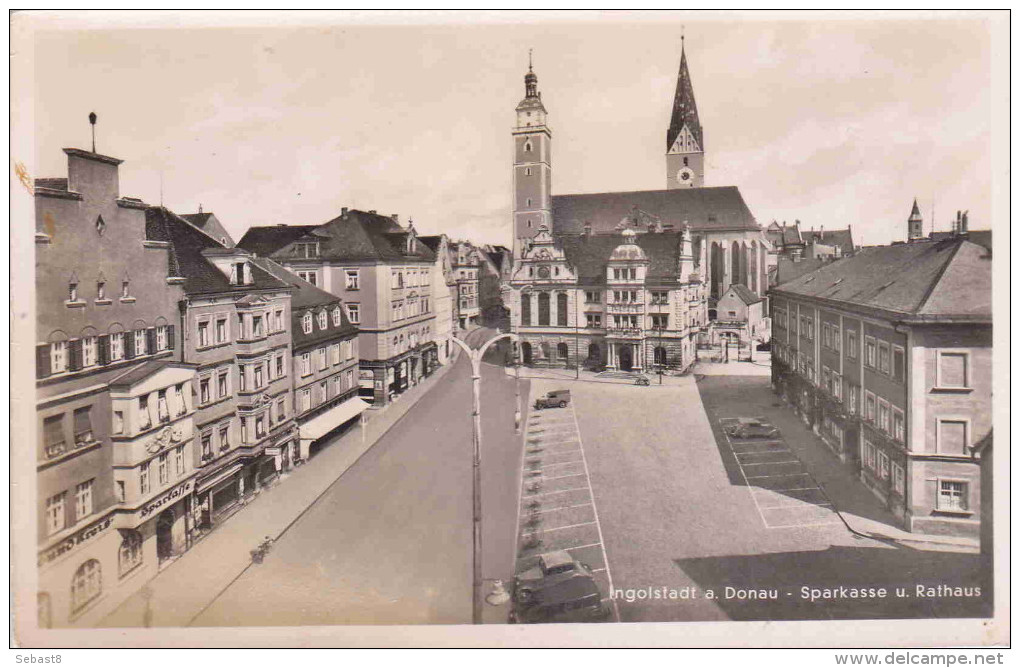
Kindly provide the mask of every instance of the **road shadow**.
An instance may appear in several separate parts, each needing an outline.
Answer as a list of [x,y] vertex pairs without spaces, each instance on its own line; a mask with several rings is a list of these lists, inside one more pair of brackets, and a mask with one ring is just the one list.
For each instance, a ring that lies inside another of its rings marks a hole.
[[[878,548],[831,546],[827,550],[677,559],[673,562],[705,592],[710,589],[716,594],[715,602],[731,620],[752,621],[855,619],[963,618],[990,617],[992,613],[992,593],[983,586],[981,555],[922,551],[902,546]],[[887,591],[884,599],[871,595],[853,599],[853,588]],[[815,590],[815,600],[811,600],[811,590]]]

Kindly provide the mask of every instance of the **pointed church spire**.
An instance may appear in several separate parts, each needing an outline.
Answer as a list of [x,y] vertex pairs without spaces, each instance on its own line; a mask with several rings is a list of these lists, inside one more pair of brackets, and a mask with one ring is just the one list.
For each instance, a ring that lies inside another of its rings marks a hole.
[[697,143],[699,150],[704,151],[703,135],[699,119],[685,53],[683,33],[682,36],[681,60],[670,124],[667,134],[666,150],[670,151],[676,139],[685,125]]
[[911,212],[908,218],[908,240],[923,239],[923,221],[916,198],[915,196]]

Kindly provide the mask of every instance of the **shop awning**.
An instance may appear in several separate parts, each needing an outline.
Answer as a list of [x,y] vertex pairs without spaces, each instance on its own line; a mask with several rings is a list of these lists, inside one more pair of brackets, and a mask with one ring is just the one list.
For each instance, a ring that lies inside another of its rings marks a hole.
[[299,426],[301,442],[316,440],[340,425],[359,415],[368,408],[370,404],[357,397],[352,398]]

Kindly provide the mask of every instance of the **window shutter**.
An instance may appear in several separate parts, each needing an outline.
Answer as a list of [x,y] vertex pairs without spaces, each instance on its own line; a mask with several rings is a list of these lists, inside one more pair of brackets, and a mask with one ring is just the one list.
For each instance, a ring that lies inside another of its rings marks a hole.
[[111,335],[103,335],[98,338],[98,349],[99,363],[102,365],[106,365],[110,363],[110,343]]
[[68,344],[68,357],[67,366],[70,371],[77,371],[83,367],[83,358],[82,343],[80,339],[70,340]]
[[135,350],[134,331],[127,331],[123,333],[124,339],[124,359],[132,359],[135,355]]
[[43,378],[48,377],[52,372],[51,368],[50,345],[48,344],[45,344],[37,346],[37,378]]
[[172,351],[175,349],[175,341],[174,337],[175,327],[174,325],[168,325],[166,337],[168,349]]
[[156,345],[156,337],[154,328],[150,328],[145,330],[146,346],[146,350],[147,354],[154,354],[157,352]]

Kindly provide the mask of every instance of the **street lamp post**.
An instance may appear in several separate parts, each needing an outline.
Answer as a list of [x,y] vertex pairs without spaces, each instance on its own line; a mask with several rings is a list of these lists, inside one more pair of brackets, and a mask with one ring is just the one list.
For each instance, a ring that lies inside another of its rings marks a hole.
[[489,340],[478,349],[474,349],[457,337],[453,337],[453,341],[462,348],[468,356],[472,366],[473,410],[473,483],[472,487],[473,505],[473,595],[472,624],[482,624],[482,590],[481,550],[482,544],[481,521],[481,483],[480,468],[481,454],[480,386],[482,358],[489,347],[497,341],[505,338],[516,340],[517,336],[513,334],[499,334]]

